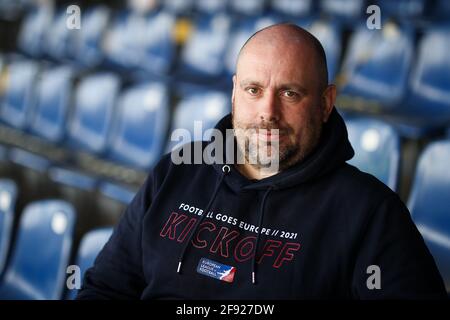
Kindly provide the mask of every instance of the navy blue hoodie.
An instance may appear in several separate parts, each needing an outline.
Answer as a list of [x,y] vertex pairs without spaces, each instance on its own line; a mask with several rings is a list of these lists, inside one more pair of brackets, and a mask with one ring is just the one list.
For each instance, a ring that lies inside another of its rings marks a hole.
[[[324,127],[318,146],[305,160],[273,176],[260,180],[248,180],[231,165],[215,164],[173,164],[170,154],[164,156],[154,168],[115,228],[112,236],[97,258],[93,267],[87,271],[78,299],[311,299],[320,298],[369,299],[405,299],[446,297],[444,285],[433,260],[413,222],[406,207],[395,193],[375,178],[346,163],[355,154],[348,140],[346,127],[335,109]],[[231,127],[231,116],[227,115],[216,127],[222,131]]]

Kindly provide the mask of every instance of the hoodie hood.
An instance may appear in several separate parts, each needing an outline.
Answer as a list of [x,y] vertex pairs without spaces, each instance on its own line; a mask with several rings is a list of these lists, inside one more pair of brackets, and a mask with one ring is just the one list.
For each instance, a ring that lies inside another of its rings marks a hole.
[[[315,149],[302,161],[270,177],[259,180],[251,181],[241,175],[234,167],[230,165],[230,173],[226,175],[224,180],[228,186],[237,192],[243,189],[254,189],[254,190],[271,188],[272,189],[280,189],[292,187],[320,177],[332,171],[343,164],[354,156],[354,151],[348,139],[348,133],[344,121],[335,108],[333,108],[328,121],[324,124],[319,142]],[[219,130],[225,136],[226,129],[232,129],[231,113],[218,122],[215,128]],[[223,175],[223,165],[218,163],[225,163],[225,161],[219,161],[213,165],[219,175]],[[227,150],[224,144],[224,150]]]

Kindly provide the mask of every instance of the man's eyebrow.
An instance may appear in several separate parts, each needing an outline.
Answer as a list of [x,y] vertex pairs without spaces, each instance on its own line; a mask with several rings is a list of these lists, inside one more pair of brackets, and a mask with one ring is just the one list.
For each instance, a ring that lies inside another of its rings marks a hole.
[[253,80],[247,79],[245,79],[241,81],[240,84],[241,87],[245,87],[249,85],[255,85],[253,86],[263,87],[263,86],[260,82]]
[[[299,84],[294,82],[290,83],[287,83],[283,84],[278,87],[278,90],[293,90],[298,91],[303,94],[306,94],[307,92],[306,88]],[[240,86],[244,88],[250,85],[251,85],[259,87],[264,87],[263,84],[255,80],[247,79],[245,79],[240,82]]]
[[306,94],[308,90],[301,85],[296,83],[285,83],[287,84],[282,84],[279,88],[279,90],[293,90],[298,91],[304,94]]

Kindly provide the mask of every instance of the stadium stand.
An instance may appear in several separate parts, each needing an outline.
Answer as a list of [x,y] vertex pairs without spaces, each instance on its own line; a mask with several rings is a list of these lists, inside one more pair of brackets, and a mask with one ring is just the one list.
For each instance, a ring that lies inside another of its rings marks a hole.
[[[450,157],[450,59],[446,48],[450,46],[450,2],[446,0],[322,0],[318,1],[306,0],[155,0],[77,1],[81,9],[81,29],[68,29],[66,23],[68,1],[44,0],[0,1],[0,179],[0,276],[0,299],[74,299],[77,290],[65,290],[66,267],[73,263],[79,265],[83,274],[110,235],[115,224],[158,159],[176,145],[171,136],[175,129],[186,129],[189,134],[185,142],[209,137],[206,131],[231,110],[230,91],[238,52],[249,36],[261,28],[280,22],[291,22],[306,28],[320,40],[326,52],[330,81],[338,85],[338,109],[344,116],[355,155],[348,163],[374,175],[408,202],[412,217],[434,257],[450,294],[450,240],[449,201],[450,179],[447,168]],[[369,29],[366,23],[369,4],[379,5],[381,14],[382,29]],[[194,121],[201,121],[201,131],[194,129]]]

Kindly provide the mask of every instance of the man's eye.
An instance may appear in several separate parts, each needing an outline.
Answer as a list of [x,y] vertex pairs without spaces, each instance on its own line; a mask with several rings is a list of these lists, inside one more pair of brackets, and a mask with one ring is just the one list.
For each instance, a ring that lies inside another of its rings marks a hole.
[[298,94],[294,91],[290,90],[287,90],[283,92],[283,95],[288,98],[295,98],[297,95]]
[[257,95],[259,93],[259,89],[254,87],[249,87],[251,88],[247,88],[246,90],[249,94],[253,95]]

